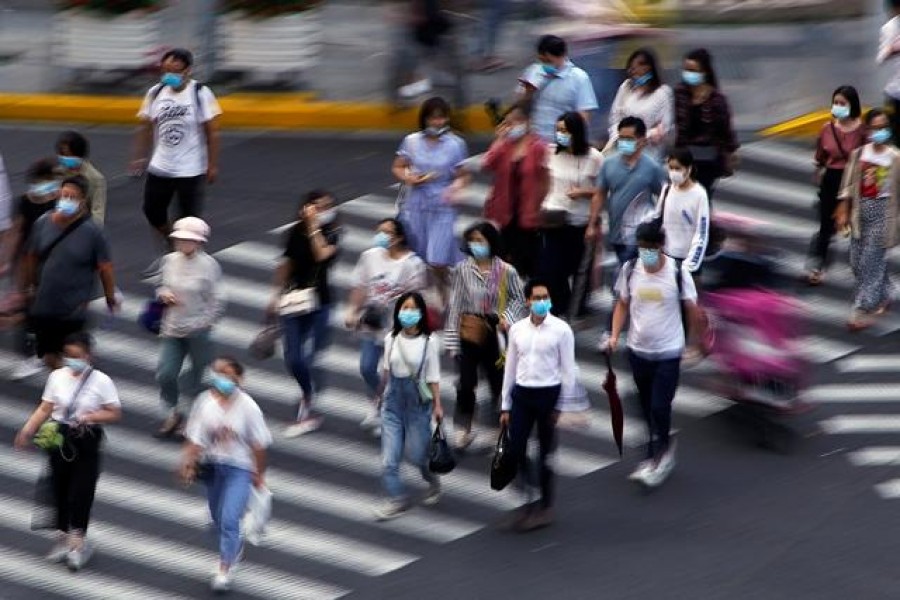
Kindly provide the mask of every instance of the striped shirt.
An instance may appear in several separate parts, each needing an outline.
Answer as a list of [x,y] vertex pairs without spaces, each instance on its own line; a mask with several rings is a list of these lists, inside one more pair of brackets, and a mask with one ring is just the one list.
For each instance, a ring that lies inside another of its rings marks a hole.
[[[505,317],[510,326],[527,315],[522,284],[514,267],[498,258],[494,258],[490,274],[486,274],[481,271],[473,258],[470,257],[457,265],[454,274],[454,281],[444,339],[445,348],[452,353],[460,349],[459,330],[459,322],[462,314],[496,315]],[[500,277],[506,277],[506,302],[502,315],[500,315],[499,299]]]

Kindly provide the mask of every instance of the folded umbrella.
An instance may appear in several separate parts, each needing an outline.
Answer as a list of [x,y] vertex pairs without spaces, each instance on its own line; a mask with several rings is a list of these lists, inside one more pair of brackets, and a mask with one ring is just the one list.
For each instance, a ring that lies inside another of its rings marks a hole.
[[604,382],[602,386],[608,397],[610,410],[612,430],[619,452],[622,457],[623,449],[623,439],[624,417],[621,400],[616,385],[616,375],[612,368],[610,352],[605,352],[604,355],[608,371]]

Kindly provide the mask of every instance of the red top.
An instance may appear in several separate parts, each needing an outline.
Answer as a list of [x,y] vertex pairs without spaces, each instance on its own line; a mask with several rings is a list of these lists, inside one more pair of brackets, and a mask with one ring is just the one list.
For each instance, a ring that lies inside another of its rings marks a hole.
[[[542,225],[540,208],[549,188],[548,155],[548,146],[539,136],[529,133],[525,141],[526,147],[517,169],[513,157],[515,152],[516,142],[503,138],[494,141],[484,157],[483,169],[494,173],[494,183],[484,207],[484,217],[502,228],[510,224],[514,213],[518,213],[518,225],[524,229],[536,229]],[[513,181],[514,170],[519,176]]]
[[815,158],[816,164],[831,169],[844,170],[852,152],[865,144],[865,128],[862,124],[853,131],[846,132],[832,122],[824,125],[818,137]]

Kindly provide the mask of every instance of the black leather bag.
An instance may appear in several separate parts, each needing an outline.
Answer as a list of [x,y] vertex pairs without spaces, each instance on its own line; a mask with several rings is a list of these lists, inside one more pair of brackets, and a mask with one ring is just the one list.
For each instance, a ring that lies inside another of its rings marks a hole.
[[442,474],[446,474],[452,471],[456,465],[456,461],[445,437],[441,423],[438,423],[435,427],[431,440],[429,450],[429,470],[434,473]]
[[490,475],[491,479],[491,488],[497,491],[503,490],[516,477],[518,464],[515,457],[512,452],[508,431],[505,425],[500,432],[493,456]]

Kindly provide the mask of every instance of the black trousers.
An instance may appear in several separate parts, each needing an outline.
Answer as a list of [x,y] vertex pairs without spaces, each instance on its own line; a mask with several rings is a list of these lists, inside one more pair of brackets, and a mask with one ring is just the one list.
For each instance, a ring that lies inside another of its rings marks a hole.
[[169,225],[169,208],[173,198],[177,195],[179,212],[176,219],[188,216],[200,217],[203,209],[204,184],[205,176],[187,177],[163,177],[148,173],[145,185],[143,211],[149,224],[157,229],[163,229]]
[[461,353],[459,361],[459,380],[457,390],[456,408],[454,420],[461,426],[467,428],[471,426],[474,416],[476,404],[476,391],[478,380],[478,370],[481,369],[490,387],[493,413],[497,411],[499,399],[502,390],[503,370],[496,365],[499,358],[499,350],[496,335],[491,332],[482,346],[461,340]]
[[820,184],[818,209],[819,215],[819,231],[814,235],[811,245],[811,256],[816,269],[826,269],[830,265],[829,254],[831,242],[835,232],[835,228],[833,215],[838,205],[838,194],[844,170],[832,169],[826,169]]
[[553,305],[552,311],[555,316],[565,317],[571,314],[579,316],[585,315],[589,286],[584,286],[581,297],[577,299],[577,306],[573,305],[572,286],[579,271],[586,247],[584,238],[586,226],[563,225],[565,226],[546,228],[542,230],[543,244],[540,260],[540,276],[550,284],[550,293]]
[[505,260],[514,266],[519,275],[524,279],[532,277],[537,273],[538,263],[542,250],[542,237],[539,229],[522,229],[514,220],[500,231],[502,244],[504,249]]
[[527,458],[527,442],[533,428],[537,425],[539,449],[539,481],[541,492],[541,507],[552,508],[554,500],[554,474],[547,458],[555,449],[555,435],[556,425],[555,412],[561,389],[560,385],[541,388],[527,388],[516,385],[512,392],[512,404],[510,420],[510,442],[513,453],[518,458],[520,473],[528,473],[529,469]]
[[722,168],[720,160],[718,159],[714,161],[695,161],[694,166],[694,172],[696,180],[706,190],[710,204],[710,212],[712,209],[712,201],[716,183],[722,174]]
[[[101,427],[91,426],[81,436],[65,435],[67,441],[61,451],[57,450],[50,453],[50,467],[53,484],[57,518],[56,523],[57,530],[65,532],[76,531],[83,533],[87,531],[91,511],[100,470],[100,449],[103,435]],[[62,425],[63,430],[68,429]]]

